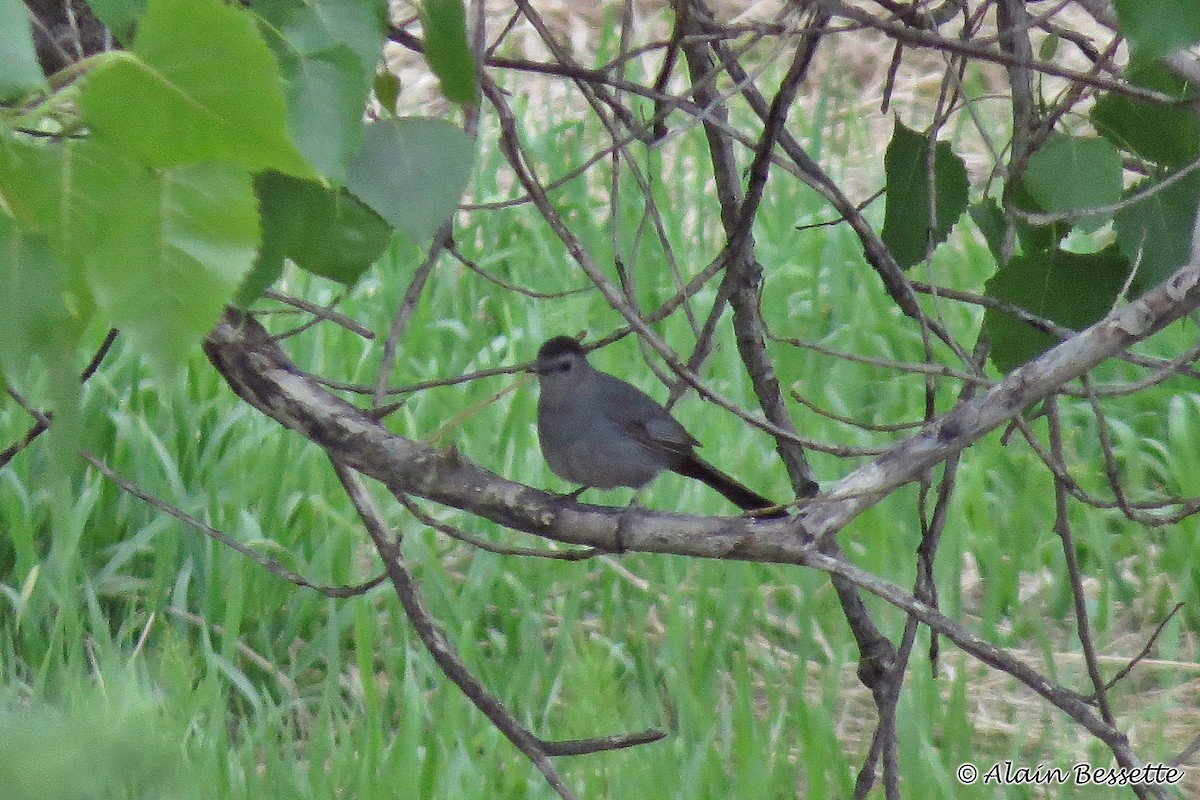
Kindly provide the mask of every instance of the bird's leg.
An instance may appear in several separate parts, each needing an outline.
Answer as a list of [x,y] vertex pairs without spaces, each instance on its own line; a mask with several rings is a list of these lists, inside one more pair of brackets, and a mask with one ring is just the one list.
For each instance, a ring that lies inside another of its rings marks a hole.
[[579,496],[585,491],[591,487],[587,485],[583,485],[569,492],[554,492],[555,496],[564,500],[574,501],[578,501]]
[[618,524],[615,536],[615,553],[619,555],[625,553],[624,538],[624,531],[627,525],[631,520],[631,516],[630,512],[635,509],[641,509],[640,499],[645,487],[636,490],[630,502],[618,517]]

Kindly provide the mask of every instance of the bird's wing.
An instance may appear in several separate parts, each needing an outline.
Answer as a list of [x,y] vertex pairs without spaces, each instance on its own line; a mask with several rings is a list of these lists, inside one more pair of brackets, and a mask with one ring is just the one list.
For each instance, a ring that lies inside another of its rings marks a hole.
[[686,456],[699,444],[665,408],[648,395],[629,384],[601,373],[601,377],[606,379],[601,388],[609,396],[597,405],[605,410],[605,417],[631,437],[652,450]]
[[691,454],[694,447],[697,443],[686,431],[673,420],[652,419],[650,420],[629,420],[618,423],[626,434],[646,447],[654,451],[674,454],[683,457]]

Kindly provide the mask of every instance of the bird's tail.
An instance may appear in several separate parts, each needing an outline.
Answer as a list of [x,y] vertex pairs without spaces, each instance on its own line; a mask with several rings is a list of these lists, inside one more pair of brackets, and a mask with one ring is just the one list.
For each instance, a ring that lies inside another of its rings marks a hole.
[[[753,491],[698,457],[690,455],[672,469],[679,474],[700,480],[715,490],[744,511],[755,511],[776,506],[777,504]],[[782,508],[771,512],[758,515],[764,518],[780,518],[788,516]]]

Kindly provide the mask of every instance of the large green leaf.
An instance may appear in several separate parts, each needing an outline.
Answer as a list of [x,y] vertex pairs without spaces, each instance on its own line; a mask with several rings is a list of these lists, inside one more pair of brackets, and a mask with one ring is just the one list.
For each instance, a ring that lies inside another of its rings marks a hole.
[[441,224],[456,210],[469,178],[473,159],[474,143],[462,130],[443,120],[420,118],[402,118],[372,123],[365,128],[363,146],[351,161],[347,186],[360,199],[391,224],[418,241],[427,241]]
[[123,330],[159,369],[169,372],[212,326],[254,263],[260,239],[257,205],[248,173],[234,165],[215,163],[179,166],[159,173],[119,163],[93,180],[92,191],[104,186],[110,211],[100,211],[97,235],[87,257],[87,277],[97,302],[112,323]]
[[0,0],[0,100],[8,99],[42,87],[44,82],[34,49],[26,6],[18,0]]
[[472,104],[477,102],[476,72],[466,35],[465,13],[462,0],[425,0],[419,7],[424,35],[425,57],[431,69],[439,78],[443,94],[451,101],[462,104]]
[[66,476],[78,462],[74,457],[82,434],[79,413],[79,384],[74,357],[88,319],[71,299],[66,273],[42,234],[21,229],[16,220],[0,210],[0,374],[24,374],[35,359],[48,373],[47,398],[55,420],[50,437],[52,458],[55,462],[52,472]]
[[260,238],[258,206],[248,172],[232,164],[215,162],[157,170],[144,167],[118,148],[93,140],[36,144],[0,137],[0,195],[25,229],[43,234],[63,270],[61,298],[77,317],[87,318],[95,300],[109,323],[121,327],[160,368],[169,368],[213,326],[223,305],[229,302],[255,259]]
[[344,181],[347,160],[360,144],[363,110],[386,36],[386,5],[376,0],[311,0],[305,4],[283,0],[256,0],[250,8],[259,15],[265,37],[277,56],[286,85],[285,93],[291,130],[302,153],[324,175],[339,183]]
[[140,21],[133,50],[108,53],[88,77],[78,98],[84,119],[102,137],[137,155],[144,163],[154,166],[171,166],[209,160],[230,161],[251,170],[272,169],[305,177],[313,174],[289,136],[281,81],[276,61],[246,13],[219,0],[150,0],[145,16]]
[[[1119,152],[1108,140],[1094,137],[1074,137],[1061,134],[1052,134],[1042,147],[1030,156],[1023,177],[1023,184],[1041,207],[1051,212],[1065,212],[1080,211],[1115,204],[1120,196],[1122,185],[1122,166]],[[1102,226],[1108,219],[1107,215],[1097,214],[1085,218],[1080,224],[1086,230],[1094,230]]]
[[[1186,262],[1190,254],[1192,234],[1200,201],[1200,174],[1193,173],[1171,185],[1121,209],[1115,217],[1114,228],[1118,245],[1130,262],[1137,265],[1135,287],[1139,292],[1151,288],[1176,271]],[[1154,185],[1152,181],[1144,181],[1130,189],[1130,195],[1139,193]]]
[[39,221],[54,214],[61,194],[60,177],[65,148],[54,141],[36,142],[19,139],[0,128],[0,205],[8,209],[24,227],[41,230]]
[[1114,0],[1120,23],[1121,30],[1130,41],[1135,53],[1140,59],[1149,60],[1200,42],[1200,4],[1193,0]]
[[[1037,252],[1016,257],[1000,268],[986,284],[985,295],[1012,304],[1061,326],[1075,330],[1087,327],[1105,316],[1112,307],[1129,273],[1129,263],[1113,245],[1100,253],[1081,255],[1058,250]],[[1041,354],[1059,341],[1054,336],[1040,331],[1008,314],[988,308],[984,315],[983,332],[991,342],[990,359],[999,370],[1006,372]]]
[[287,39],[291,49],[298,54],[315,54],[332,47],[344,46],[353,53],[364,75],[373,75],[382,54],[382,46],[386,38],[388,3],[384,0],[252,0],[249,7],[266,23],[275,28],[278,35]]
[[24,229],[44,235],[65,271],[64,290],[69,293],[68,302],[82,318],[91,312],[91,294],[83,275],[84,261],[94,239],[97,220],[92,206],[104,207],[106,200],[102,192],[88,194],[93,161],[86,155],[89,149],[84,141],[65,145],[52,141],[30,142],[0,135],[0,204],[8,207]]
[[964,163],[944,141],[936,143],[933,162],[933,182],[936,206],[935,220],[931,223],[929,211],[930,188],[927,161],[931,137],[909,129],[897,120],[892,138],[885,155],[886,191],[887,196],[882,237],[901,267],[913,266],[925,259],[930,243],[935,245],[945,241],[950,231],[967,206],[968,190],[967,176]]
[[[1200,122],[1194,109],[1181,105],[1147,102],[1113,92],[1098,99],[1090,114],[1095,129],[1119,147],[1153,163],[1172,168],[1180,168],[1200,157]],[[1129,77],[1134,83],[1182,99],[1195,94],[1195,89],[1157,64],[1132,68]]]
[[48,363],[60,359],[64,353],[70,353],[79,333],[86,321],[74,314],[65,291],[65,271],[51,250],[48,242],[42,234],[23,231],[12,217],[0,212],[0,361],[7,370],[22,369],[32,357],[40,357]]
[[245,307],[262,293],[282,272],[283,259],[288,258],[305,270],[352,286],[379,257],[390,242],[393,230],[382,218],[349,193],[276,173],[265,173],[255,178],[255,188],[260,201],[263,229],[263,243],[253,272],[239,292],[238,303]]

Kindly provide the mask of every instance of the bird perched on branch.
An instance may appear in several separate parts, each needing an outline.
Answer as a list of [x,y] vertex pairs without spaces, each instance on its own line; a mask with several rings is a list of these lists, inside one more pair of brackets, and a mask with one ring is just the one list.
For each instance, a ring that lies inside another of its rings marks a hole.
[[787,516],[777,505],[704,461],[694,452],[699,443],[663,406],[633,385],[590,366],[578,341],[566,336],[557,336],[542,344],[532,369],[540,383],[537,422],[541,450],[553,473],[570,482],[603,489],[623,486],[640,489],[665,469],[702,481],[745,511],[773,510],[756,515],[771,518]]

